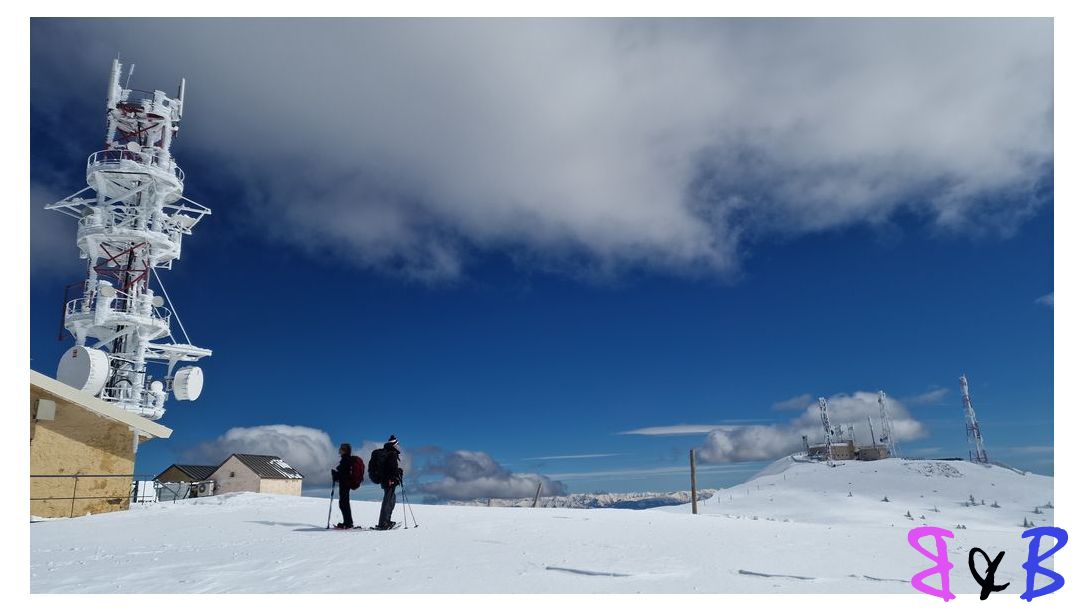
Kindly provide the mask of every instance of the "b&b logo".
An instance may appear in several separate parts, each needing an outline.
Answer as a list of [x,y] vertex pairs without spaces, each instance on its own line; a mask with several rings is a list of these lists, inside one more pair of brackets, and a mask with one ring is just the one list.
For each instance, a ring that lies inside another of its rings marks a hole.
[[[1030,538],[1027,561],[1021,566],[1026,571],[1025,590],[1020,597],[1027,601],[1053,593],[1066,584],[1064,577],[1050,569],[1043,567],[1041,563],[1051,557],[1067,543],[1068,535],[1065,530],[1050,525],[1028,529],[1022,533],[1021,538]],[[916,550],[929,559],[935,562],[934,566],[914,575],[911,580],[912,587],[921,592],[943,598],[947,602],[956,597],[950,590],[949,572],[955,566],[948,560],[948,546],[946,540],[954,537],[953,531],[933,526],[924,526],[909,530],[908,542]],[[969,568],[972,575],[981,588],[980,599],[985,600],[990,593],[1005,590],[1010,583],[995,585],[995,573],[1005,553],[1001,550],[992,560],[982,549],[975,547],[969,552]],[[1041,555],[1039,550],[1042,536],[1049,536],[1055,540],[1055,544]],[[982,555],[987,564],[985,575],[981,577],[975,566],[976,554]],[[933,537],[936,551],[932,552],[920,545],[920,539],[927,536]],[[1050,578],[1051,582],[1038,589],[1034,588],[1037,573]],[[923,582],[928,576],[938,575],[941,580],[941,588],[936,588]]]

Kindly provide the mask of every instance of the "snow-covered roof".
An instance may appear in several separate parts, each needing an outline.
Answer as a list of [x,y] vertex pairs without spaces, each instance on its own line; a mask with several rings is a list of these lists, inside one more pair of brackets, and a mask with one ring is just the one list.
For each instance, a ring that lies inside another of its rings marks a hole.
[[277,456],[234,453],[231,457],[236,457],[261,478],[266,479],[302,479],[303,475]]
[[56,398],[66,403],[79,406],[101,417],[125,424],[146,438],[169,438],[173,430],[155,422],[127,411],[87,393],[76,389],[31,369],[30,374],[30,386],[39,388],[44,394]]

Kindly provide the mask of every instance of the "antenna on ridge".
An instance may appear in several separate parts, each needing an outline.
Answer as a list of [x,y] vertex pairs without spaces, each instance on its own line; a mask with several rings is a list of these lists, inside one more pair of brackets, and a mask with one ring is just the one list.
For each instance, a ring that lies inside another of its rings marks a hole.
[[879,391],[878,401],[880,410],[880,415],[882,432],[881,441],[886,447],[889,456],[897,456],[897,451],[892,431],[892,423],[888,415],[886,404],[886,395],[884,391]]
[[835,466],[833,459],[833,448],[832,444],[833,428],[827,414],[827,400],[823,397],[819,397],[819,407],[821,419],[825,433],[825,455],[827,464],[831,467]]
[[131,77],[134,72],[135,65],[133,62],[130,66],[124,87],[124,89],[128,89]]
[[966,424],[966,432],[969,442],[969,455],[971,461],[981,463],[988,463],[988,459],[978,421],[971,403],[969,392],[967,377],[963,374],[959,379]]

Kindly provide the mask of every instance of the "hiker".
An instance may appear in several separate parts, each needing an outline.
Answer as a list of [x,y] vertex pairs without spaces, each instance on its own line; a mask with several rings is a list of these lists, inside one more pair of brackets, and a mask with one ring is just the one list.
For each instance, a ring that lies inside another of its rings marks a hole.
[[397,437],[393,434],[381,449],[375,450],[370,459],[370,476],[373,481],[381,486],[384,492],[377,529],[383,530],[392,529],[395,525],[391,518],[395,503],[395,488],[402,483],[403,470],[399,466],[399,458],[400,454]]
[[344,521],[336,525],[336,528],[347,529],[353,528],[353,524],[349,496],[352,479],[352,446],[348,443],[342,443],[339,449],[340,459],[338,467],[332,470],[332,479],[339,484],[339,506]]

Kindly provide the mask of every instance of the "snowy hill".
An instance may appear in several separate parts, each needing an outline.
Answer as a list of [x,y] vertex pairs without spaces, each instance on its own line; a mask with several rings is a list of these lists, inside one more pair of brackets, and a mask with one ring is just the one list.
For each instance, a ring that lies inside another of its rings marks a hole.
[[[912,527],[926,523],[952,529],[959,524],[971,529],[1008,530],[1019,534],[1026,519],[1038,526],[1051,524],[1053,509],[1046,507],[1053,499],[1053,478],[1026,473],[995,465],[984,466],[966,461],[889,459],[870,462],[844,461],[831,468],[820,462],[808,462],[797,457],[779,459],[741,485],[717,491],[713,498],[700,504],[700,513],[809,523]],[[689,513],[689,504],[666,510]]]
[[[413,505],[420,528],[385,532],[324,530],[328,500],[252,494],[235,494],[134,508],[130,511],[31,524],[31,589],[33,593],[312,592],[570,592],[911,593],[909,578],[929,564],[905,542],[907,530],[925,521],[955,530],[956,536],[950,543],[953,589],[957,594],[978,592],[968,572],[967,551],[973,546],[1007,553],[997,576],[1012,583],[1006,594],[1023,590],[1022,564],[1026,549],[1019,525],[1026,517],[1037,525],[1052,523],[1053,508],[1030,513],[1052,499],[1052,478],[959,462],[890,460],[867,463],[848,462],[836,468],[787,460],[775,464],[745,485],[726,489],[699,505],[703,514],[691,515],[687,504],[651,510],[518,508]],[[354,502],[354,516],[361,523],[377,518],[378,503]]]

